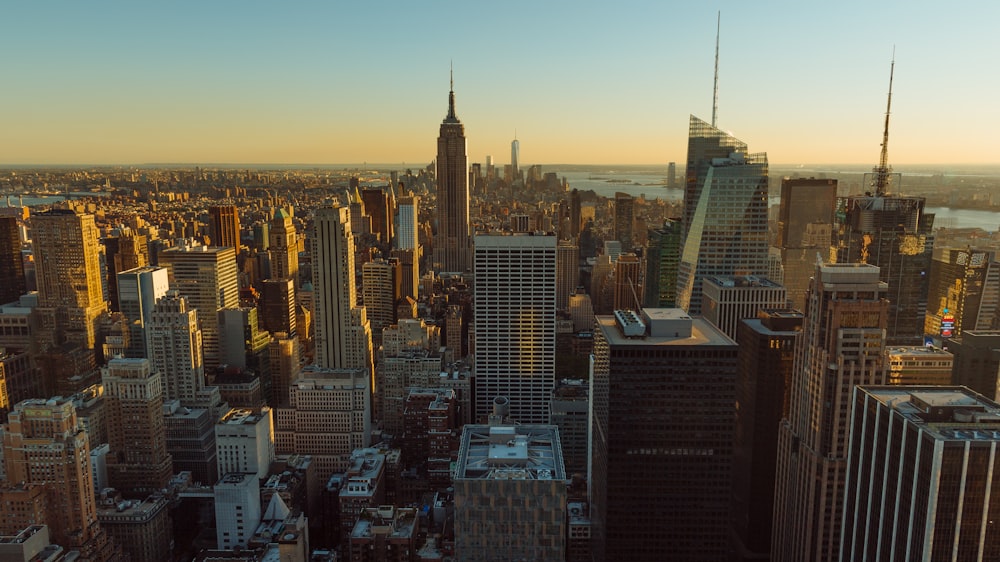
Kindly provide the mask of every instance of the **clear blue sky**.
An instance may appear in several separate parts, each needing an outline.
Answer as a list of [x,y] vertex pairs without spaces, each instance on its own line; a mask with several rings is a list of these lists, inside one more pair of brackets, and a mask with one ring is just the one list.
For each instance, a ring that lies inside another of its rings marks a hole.
[[719,124],[777,163],[877,163],[892,48],[897,50],[889,162],[899,165],[922,163],[997,163],[1000,78],[1000,2],[882,2],[666,2],[432,1],[386,2],[9,2],[0,9],[0,163],[119,163],[174,162],[287,163],[405,162],[421,166],[435,157],[437,128],[446,111],[449,61],[454,61],[458,117],[465,123],[471,161],[509,162],[509,145],[516,128],[523,163],[660,163],[685,160],[688,114],[711,119],[716,11],[722,10]]

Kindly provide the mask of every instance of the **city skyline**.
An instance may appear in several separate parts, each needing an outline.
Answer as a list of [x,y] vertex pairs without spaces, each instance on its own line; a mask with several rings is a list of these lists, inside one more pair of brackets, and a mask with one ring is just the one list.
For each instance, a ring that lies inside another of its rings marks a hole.
[[[1000,79],[986,71],[998,46],[988,26],[1000,8],[983,2],[947,13],[929,2],[870,5],[852,2],[814,8],[776,1],[773,10],[726,1],[714,5],[671,6],[637,2],[624,6],[557,3],[512,5],[506,10],[449,2],[423,6],[389,3],[388,9],[316,4],[288,8],[263,4],[130,7],[61,4],[54,13],[29,4],[7,8],[8,26],[0,44],[9,56],[0,112],[0,165],[56,164],[401,162],[423,167],[434,158],[434,146],[426,139],[445,113],[440,100],[447,86],[449,61],[454,61],[458,110],[468,128],[470,161],[483,161],[488,153],[503,164],[516,128],[523,163],[655,164],[683,160],[685,119],[711,116],[716,12],[721,10],[719,127],[768,148],[773,163],[877,163],[890,58],[896,45],[896,67],[889,163],[985,164],[993,160],[989,135],[1000,123],[1000,115],[989,98]],[[975,118],[958,118],[956,107],[975,111]]]

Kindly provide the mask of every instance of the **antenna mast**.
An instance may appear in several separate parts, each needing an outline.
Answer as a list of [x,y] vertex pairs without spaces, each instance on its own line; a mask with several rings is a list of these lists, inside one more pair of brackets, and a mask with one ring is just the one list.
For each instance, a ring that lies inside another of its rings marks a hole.
[[719,41],[721,22],[721,9],[717,15],[717,31],[715,55],[714,82],[713,91],[714,95],[711,125],[714,129],[717,127],[718,92],[718,80],[719,58]]
[[889,136],[889,127],[893,79],[894,71],[894,48],[890,71],[890,76],[887,107],[885,118],[883,137],[881,145],[881,152],[879,166],[873,170],[875,175],[874,182],[875,192],[877,196],[885,196],[889,187],[889,180],[891,169],[888,165],[888,156],[887,151]]

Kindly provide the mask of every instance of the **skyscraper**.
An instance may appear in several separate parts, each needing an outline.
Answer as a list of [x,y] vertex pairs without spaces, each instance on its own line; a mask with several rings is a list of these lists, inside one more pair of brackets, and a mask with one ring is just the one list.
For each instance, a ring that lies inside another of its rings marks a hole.
[[666,219],[662,227],[649,230],[649,242],[646,253],[646,271],[644,289],[645,294],[644,305],[651,308],[669,308],[676,307],[677,271],[680,259],[681,231],[681,225],[679,221],[674,219]]
[[884,350],[888,308],[886,283],[880,281],[878,267],[864,264],[817,264],[809,296],[802,336],[795,349],[788,415],[779,426],[775,504],[771,557],[774,562],[809,560],[827,562],[837,559],[841,528],[852,392],[856,385],[885,384],[886,372]]
[[579,248],[573,240],[559,240],[557,248],[557,301],[556,305],[558,310],[568,310],[570,296],[574,294],[580,283]]
[[270,332],[284,332],[290,334],[296,334],[296,304],[294,283],[292,279],[285,277],[265,280],[262,284],[261,297],[258,308],[263,329]]
[[641,314],[629,311],[596,318],[591,386],[591,509],[595,560],[658,560],[712,561],[725,560],[728,554],[734,394],[738,345],[702,318],[692,318],[679,309],[645,309]]
[[344,207],[316,209],[314,220],[314,235],[311,241],[312,255],[313,284],[315,288],[315,330],[316,364],[328,368],[346,368],[357,365],[357,359],[351,357],[352,344],[350,340],[351,328],[351,311],[358,299],[355,284],[354,245],[348,209]]
[[854,391],[847,472],[843,538],[839,545],[841,561],[866,560],[905,561],[1000,560],[1000,497],[995,493],[1000,487],[1000,431],[1000,405],[964,387],[918,386],[861,386]]
[[102,287],[98,235],[94,216],[63,209],[54,209],[33,215],[31,225],[32,247],[35,259],[38,291],[38,305],[36,311],[40,319],[40,339],[43,346],[57,345],[67,340],[93,350],[96,342],[100,315],[106,310]]
[[614,231],[615,240],[620,241],[623,251],[633,251],[633,227],[635,219],[634,212],[634,199],[630,194],[619,192],[615,194],[615,208]]
[[270,255],[271,269],[271,277],[279,279],[290,278],[297,286],[299,282],[298,277],[298,242],[295,228],[290,214],[283,208],[279,208],[275,213],[268,230],[268,250]]
[[400,297],[401,277],[401,269],[399,261],[394,259],[387,260],[379,259],[362,265],[362,294],[363,300],[371,326],[373,345],[375,350],[380,346],[382,339],[382,330],[395,322],[395,304]]
[[118,296],[118,308],[128,321],[130,333],[128,357],[147,357],[146,328],[150,323],[154,307],[157,301],[169,291],[169,276],[166,268],[154,266],[145,266],[120,272],[117,276]]
[[119,358],[111,360],[102,371],[102,380],[105,392],[110,451],[108,458],[108,475],[110,484],[125,495],[140,498],[164,488],[172,475],[172,459],[166,448],[166,438],[163,411],[163,393],[160,373],[152,371],[149,360]]
[[227,205],[223,206],[209,206],[210,228],[210,236],[212,245],[222,247],[232,247],[238,254],[240,247],[240,223],[238,210],[235,205]]
[[17,218],[12,216],[2,216],[0,220],[0,305],[15,301],[26,292],[26,283],[21,250],[22,246]]
[[741,320],[736,339],[739,346],[736,386],[736,418],[733,457],[733,488],[732,519],[734,548],[741,561],[765,559],[770,550],[774,497],[778,425],[787,412],[787,398],[792,377],[794,346],[802,333],[803,313],[788,309],[768,309],[759,311],[756,318]]
[[928,304],[925,317],[924,333],[948,338],[961,334],[963,330],[991,330],[999,327],[998,306],[1000,302],[1000,261],[995,250],[987,247],[940,247],[933,250],[929,279]]
[[701,280],[707,275],[732,275],[737,274],[766,276],[768,268],[767,226],[768,198],[768,167],[766,153],[749,154],[747,144],[691,115],[690,120],[683,223],[684,234],[677,286],[677,305],[692,314],[701,314]]
[[703,280],[703,317],[719,328],[735,341],[738,328],[742,320],[756,318],[761,309],[779,309],[787,306],[787,296],[784,287],[765,278],[742,276],[706,276]]
[[511,174],[513,181],[517,181],[520,177],[519,162],[519,141],[515,138],[511,143]]
[[436,267],[441,271],[456,272],[464,272],[470,269],[471,250],[470,246],[469,205],[467,149],[464,127],[455,114],[455,101],[453,87],[449,94],[449,106],[447,115],[441,125],[438,140],[437,163],[437,228],[434,246]]
[[556,299],[556,238],[551,235],[477,235],[475,241],[474,331],[475,335],[476,415],[481,417],[489,413],[494,399],[499,396],[508,397],[511,403],[511,416],[520,423],[548,423],[548,405],[555,379]]
[[171,288],[179,291],[180,295],[186,297],[190,306],[196,310],[199,326],[202,331],[205,366],[211,369],[219,364],[219,310],[237,308],[239,301],[235,248],[229,247],[218,247],[181,245],[159,253],[159,264],[168,268]]
[[153,309],[146,331],[146,338],[148,353],[153,370],[160,374],[164,400],[194,401],[204,385],[204,372],[202,349],[202,333],[198,326],[196,312],[190,308],[187,299],[174,290],[169,292],[157,302]]
[[783,282],[793,307],[804,310],[810,278],[815,271],[815,265],[818,258],[825,262],[832,261],[831,251],[834,246],[833,235],[834,212],[836,208],[837,179],[791,178],[782,178],[781,189],[781,198],[776,246],[779,250],[783,269]]
[[382,244],[389,244],[393,236],[393,230],[394,202],[391,196],[391,186],[386,190],[379,188],[365,189],[361,191],[364,214],[369,217],[371,225],[371,233],[375,235]]

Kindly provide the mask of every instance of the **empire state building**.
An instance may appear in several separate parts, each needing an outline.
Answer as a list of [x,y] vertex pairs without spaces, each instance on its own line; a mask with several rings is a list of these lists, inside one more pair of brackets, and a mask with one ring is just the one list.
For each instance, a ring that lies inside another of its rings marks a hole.
[[469,202],[467,145],[463,126],[455,114],[455,99],[453,87],[449,93],[449,104],[448,113],[441,125],[438,139],[437,168],[437,232],[434,244],[434,260],[436,270],[449,272],[465,272],[470,270],[471,254],[469,228]]

